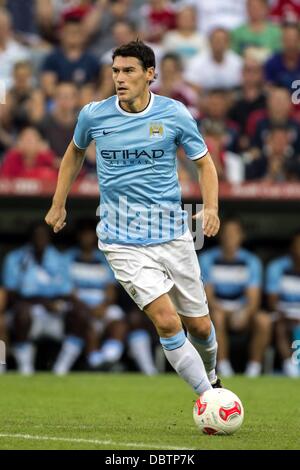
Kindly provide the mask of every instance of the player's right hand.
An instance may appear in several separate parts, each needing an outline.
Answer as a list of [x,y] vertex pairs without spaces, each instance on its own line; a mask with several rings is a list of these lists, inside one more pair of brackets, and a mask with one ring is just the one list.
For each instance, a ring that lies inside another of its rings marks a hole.
[[50,209],[45,218],[45,222],[50,226],[53,228],[54,233],[56,233],[63,229],[66,225],[65,218],[66,220],[66,211],[64,207],[58,207],[54,205],[52,205]]

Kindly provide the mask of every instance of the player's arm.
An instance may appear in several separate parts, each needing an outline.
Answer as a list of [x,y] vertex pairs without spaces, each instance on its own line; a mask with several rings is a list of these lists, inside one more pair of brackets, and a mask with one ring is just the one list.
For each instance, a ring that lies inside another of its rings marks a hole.
[[246,304],[244,308],[242,309],[246,317],[249,319],[258,312],[261,300],[261,289],[258,287],[251,286],[253,287],[248,287],[246,290]]
[[209,152],[205,156],[195,161],[198,168],[199,181],[201,189],[203,202],[203,210],[201,213],[196,215],[196,217],[203,217],[203,227],[204,235],[209,237],[214,236],[219,232],[220,222],[218,215],[218,178],[215,166]]
[[279,295],[275,293],[272,293],[267,296],[267,303],[269,310],[273,312],[278,310],[278,307]]
[[52,227],[55,233],[63,229],[65,225],[66,213],[65,206],[68,194],[74,181],[79,173],[83,163],[85,154],[85,150],[77,147],[72,140],[67,149],[62,160],[60,167],[57,184],[51,207],[45,218],[45,222]]

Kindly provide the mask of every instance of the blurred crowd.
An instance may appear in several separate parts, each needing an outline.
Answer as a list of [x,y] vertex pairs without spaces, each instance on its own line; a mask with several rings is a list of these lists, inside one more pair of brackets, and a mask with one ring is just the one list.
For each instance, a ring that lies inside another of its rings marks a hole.
[[[44,367],[58,375],[65,375],[71,370],[137,370],[147,375],[153,375],[166,369],[167,365],[152,325],[116,282],[103,254],[98,250],[94,220],[79,220],[74,230],[76,245],[61,252],[52,244],[48,226],[40,223],[31,227],[27,243],[7,253],[3,261],[0,294],[0,339],[5,341],[7,348],[8,368],[16,368],[21,374],[28,375],[33,374],[38,363],[39,346],[47,340],[56,344],[55,354],[51,354],[48,347]],[[199,259],[211,316],[216,327],[218,342],[218,372],[223,377],[228,377],[237,372],[243,372],[249,377],[256,377],[263,373],[281,372],[290,377],[300,377],[300,363],[298,349],[300,338],[300,231],[293,235],[288,252],[263,266],[259,257],[245,247],[245,233],[241,222],[235,218],[229,218],[222,223],[217,246],[199,252]],[[0,371],[5,373],[6,367],[0,365]]]
[[[188,0],[181,1],[151,0],[0,0],[0,96],[4,96],[5,104],[0,105],[0,177],[10,178],[23,177],[55,180],[60,161],[72,136],[79,110],[88,102],[101,100],[115,94],[111,74],[111,55],[114,48],[137,38],[142,39],[154,49],[157,60],[158,78],[152,86],[153,93],[166,95],[183,102],[195,118],[214,159],[220,179],[234,184],[252,180],[273,182],[300,181],[300,5],[298,0]],[[90,145],[80,177],[95,177],[95,147]],[[179,152],[179,176],[183,183],[196,177],[193,169]]]

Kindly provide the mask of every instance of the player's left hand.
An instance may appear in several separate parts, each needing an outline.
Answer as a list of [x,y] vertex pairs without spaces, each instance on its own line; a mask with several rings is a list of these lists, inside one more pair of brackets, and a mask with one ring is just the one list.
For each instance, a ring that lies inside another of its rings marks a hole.
[[220,225],[220,221],[218,215],[218,211],[215,209],[204,208],[203,210],[198,213],[194,216],[193,215],[193,219],[196,219],[201,218],[202,220],[202,227],[204,235],[208,237],[216,236],[219,230]]

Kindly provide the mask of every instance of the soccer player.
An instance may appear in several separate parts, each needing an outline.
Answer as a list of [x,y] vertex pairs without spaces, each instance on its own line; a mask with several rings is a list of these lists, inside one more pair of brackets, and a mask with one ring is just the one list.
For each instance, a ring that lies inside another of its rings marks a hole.
[[[66,199],[72,184],[82,165],[86,149],[92,140],[96,140],[97,158],[97,170],[101,195],[100,221],[97,227],[100,248],[104,253],[116,277],[141,310],[145,312],[154,324],[167,359],[179,375],[199,394],[219,384],[215,371],[217,347],[214,327],[209,316],[208,308],[192,237],[187,227],[187,213],[181,209],[180,190],[176,168],[176,148],[182,145],[188,158],[196,162],[202,189],[204,209],[197,217],[203,217],[203,232],[207,237],[215,236],[219,229],[218,206],[218,182],[215,168],[202,137],[199,133],[195,122],[183,104],[172,99],[155,95],[148,89],[155,77],[155,58],[153,50],[138,40],[115,49],[113,56],[112,72],[117,94],[103,101],[88,104],[81,111],[72,141],[67,150],[62,161],[52,205],[45,219],[56,233],[66,225]],[[183,324],[188,332],[188,337],[184,333]]]

